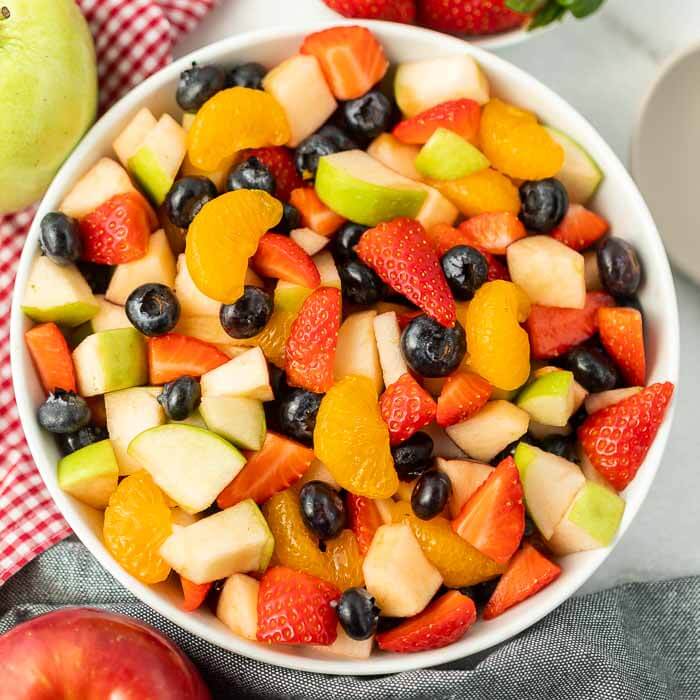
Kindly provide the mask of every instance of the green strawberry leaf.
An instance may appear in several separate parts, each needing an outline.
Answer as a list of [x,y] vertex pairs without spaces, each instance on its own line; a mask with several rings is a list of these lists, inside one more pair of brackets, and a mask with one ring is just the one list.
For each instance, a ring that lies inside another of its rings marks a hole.
[[533,13],[541,7],[543,3],[542,0],[508,0],[506,4],[510,9],[518,13],[529,14]]
[[600,8],[606,0],[506,0],[505,6],[516,12],[534,15],[528,26],[528,30],[533,30],[547,25],[555,21],[561,20],[568,11],[578,19],[589,16]]

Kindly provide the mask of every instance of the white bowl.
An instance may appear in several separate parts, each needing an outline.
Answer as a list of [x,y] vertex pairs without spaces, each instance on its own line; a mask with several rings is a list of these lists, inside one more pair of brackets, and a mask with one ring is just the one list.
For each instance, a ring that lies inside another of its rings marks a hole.
[[[328,24],[296,29],[276,29],[236,36],[202,49],[164,69],[131,92],[93,128],[60,171],[41,204],[20,262],[12,310],[11,329],[12,372],[20,416],[32,454],[56,503],[78,536],[106,569],[138,598],[178,625],[223,648],[276,665],[323,673],[362,675],[385,674],[445,663],[483,650],[512,637],[545,616],[573,594],[607,557],[613,547],[562,558],[562,576],[545,590],[490,622],[478,622],[462,640],[442,649],[410,655],[376,653],[369,661],[334,659],[310,649],[264,646],[235,637],[206,610],[188,614],[179,608],[180,594],[174,581],[148,588],[127,574],[109,555],[100,538],[100,516],[59,490],[55,471],[59,454],[51,436],[40,429],[36,419],[36,408],[43,400],[43,393],[22,339],[29,324],[21,312],[20,301],[31,264],[38,252],[39,221],[48,212],[55,209],[74,181],[100,157],[110,154],[110,143],[133,114],[144,105],[156,112],[177,112],[174,96],[179,73],[193,61],[231,63],[252,59],[271,66],[295,52],[305,34]],[[645,311],[648,339],[649,381],[664,380],[677,381],[679,348],[677,304],[669,266],[655,226],[643,200],[621,163],[589,123],[564,101],[532,77],[502,59],[449,36],[414,27],[384,22],[365,22],[382,43],[393,62],[464,53],[472,54],[488,74],[494,92],[538,113],[548,123],[568,133],[587,148],[607,175],[593,203],[611,222],[615,233],[634,243],[646,267],[645,281],[640,295]],[[658,468],[672,421],[670,413],[636,478],[625,493],[627,504],[619,535],[623,535],[642,504]]]

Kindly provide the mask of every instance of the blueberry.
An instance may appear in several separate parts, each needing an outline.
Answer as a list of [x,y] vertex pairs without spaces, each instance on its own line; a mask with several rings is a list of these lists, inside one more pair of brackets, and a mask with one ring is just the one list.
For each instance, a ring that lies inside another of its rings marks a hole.
[[249,62],[237,66],[230,70],[226,77],[226,87],[244,87],[254,89],[262,89],[262,81],[267,71],[265,67],[259,63],[253,62]]
[[300,142],[297,147],[294,155],[296,167],[303,179],[308,180],[315,178],[320,158],[326,155],[330,155],[339,152],[339,148],[335,141],[328,137],[317,134],[313,134]]
[[637,296],[616,296],[615,299],[617,306],[635,309],[636,310],[643,314],[643,309],[641,304]]
[[88,424],[91,418],[91,411],[85,399],[73,392],[57,389],[52,392],[38,410],[38,421],[41,426],[50,432],[59,434],[74,433]]
[[70,454],[78,450],[105,439],[109,437],[107,431],[103,427],[91,424],[89,424],[74,432],[63,434],[58,434],[56,437],[60,451],[65,455]]
[[77,267],[83,276],[94,294],[105,294],[107,290],[115,269],[111,266],[85,261],[77,261]]
[[226,76],[222,68],[216,65],[209,65],[201,66],[193,62],[192,67],[181,74],[176,93],[176,99],[179,106],[186,112],[194,113],[198,111],[204,103],[225,87]]
[[343,296],[353,303],[363,305],[370,305],[378,301],[382,296],[384,288],[383,282],[373,270],[358,260],[351,260],[340,264],[338,268]]
[[301,215],[298,209],[293,205],[289,203],[283,203],[283,212],[281,220],[275,227],[275,231],[282,233],[288,234],[293,230],[301,227]]
[[243,339],[250,338],[261,332],[271,317],[273,309],[273,303],[270,295],[263,289],[246,284],[242,295],[235,303],[222,305],[219,314],[221,325],[228,335],[236,339]]
[[531,537],[538,532],[537,528],[534,522],[530,516],[526,512],[525,519],[525,525],[523,533],[523,538]]
[[338,151],[344,151],[356,149],[358,148],[358,144],[354,141],[338,126],[331,124],[327,124],[318,130],[317,134],[329,139],[336,144]]
[[428,520],[439,514],[447,504],[452,488],[449,477],[442,472],[433,470],[424,473],[419,478],[412,492],[411,501],[412,510],[417,517],[424,520]]
[[564,356],[564,362],[567,368],[572,371],[576,380],[589,392],[599,392],[613,389],[618,385],[620,378],[617,368],[610,358],[602,350],[592,347],[578,346]]
[[389,99],[378,90],[371,90],[359,98],[345,102],[341,108],[345,124],[352,135],[365,141],[372,139],[387,130],[392,118],[392,105]]
[[357,255],[354,248],[359,242],[367,227],[357,223],[347,222],[337,232],[333,240],[333,250],[336,260],[340,261],[347,260],[358,260]]
[[340,623],[343,629],[350,638],[357,640],[366,640],[373,636],[377,629],[380,611],[374,599],[365,588],[356,587],[345,590],[338,601],[336,612]]
[[298,388],[292,388],[285,392],[278,400],[278,423],[282,432],[292,438],[307,445],[311,445],[313,441],[313,436],[317,415],[323,395]]
[[322,481],[310,481],[303,486],[299,495],[301,514],[306,525],[311,530],[322,540],[333,538],[345,527],[346,519],[346,513],[344,503],[338,492]]
[[499,578],[495,578],[471,586],[459,588],[460,592],[472,599],[479,611],[487,604],[493,593],[500,579]]
[[205,204],[218,196],[217,188],[211,180],[205,177],[195,176],[188,176],[180,179],[175,182],[166,196],[165,203],[166,212],[171,222],[177,227],[187,229],[197,214]]
[[82,251],[82,242],[79,231],[78,221],[59,212],[53,212],[46,215],[42,220],[40,226],[39,244],[42,251],[51,261],[58,265],[68,265],[78,260]]
[[452,329],[446,328],[427,315],[421,314],[410,321],[402,333],[401,346],[405,358],[411,369],[424,377],[443,377],[452,373],[460,364],[466,352],[466,339],[464,329],[457,321]]
[[546,437],[541,441],[540,446],[543,450],[573,462],[578,461],[577,457],[575,439],[574,437],[554,434]]
[[521,202],[520,218],[525,226],[529,230],[547,233],[558,225],[565,215],[568,208],[568,196],[565,188],[559,181],[553,178],[548,178],[541,180],[523,182],[519,189]]
[[441,265],[449,286],[455,298],[464,301],[473,299],[474,293],[487,281],[489,267],[486,259],[481,252],[469,246],[459,245],[448,250],[441,258]]
[[233,167],[228,175],[226,182],[226,187],[228,191],[247,189],[263,190],[269,194],[274,195],[276,186],[275,178],[269,169],[258,158],[253,156]]
[[497,466],[501,462],[508,457],[513,455],[520,441],[521,442],[537,446],[536,442],[528,432],[519,439],[509,444],[491,460],[490,464],[493,466]]
[[597,250],[597,259],[600,278],[605,289],[613,295],[629,297],[634,295],[637,291],[641,281],[641,266],[636,252],[633,246],[625,240],[615,237],[610,237],[601,243]]
[[274,365],[269,365],[270,386],[271,386],[274,396],[280,398],[285,392],[289,390],[286,379],[286,375],[284,371]]
[[160,283],[147,283],[136,288],[127,299],[125,307],[126,315],[134,327],[146,336],[158,336],[166,334],[173,330],[180,317],[180,305],[178,299],[170,288]]
[[419,431],[400,444],[390,447],[395,467],[400,480],[407,482],[412,481],[431,468],[431,457],[434,445],[432,439],[428,434]]
[[176,421],[181,421],[186,419],[195,409],[199,405],[201,397],[201,390],[199,382],[192,376],[184,375],[164,385],[161,393],[157,398],[169,419]]

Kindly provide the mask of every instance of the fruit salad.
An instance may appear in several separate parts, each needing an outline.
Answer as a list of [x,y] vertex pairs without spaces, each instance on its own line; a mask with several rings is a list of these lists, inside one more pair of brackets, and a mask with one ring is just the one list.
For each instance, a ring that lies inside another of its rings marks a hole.
[[381,45],[366,27],[344,26],[311,33],[294,54],[278,65],[193,65],[180,76],[173,115],[138,110],[113,143],[114,156],[100,159],[40,223],[40,245],[23,298],[23,312],[35,322],[25,340],[48,398],[38,409],[39,425],[54,435],[63,456],[57,465],[59,486],[78,501],[103,513],[104,546],[129,575],[146,584],[178,579],[186,611],[208,606],[234,634],[266,644],[305,644],[338,657],[365,659],[376,649],[403,654],[437,648],[461,640],[480,615],[485,625],[557,579],[566,556],[612,544],[624,513],[624,491],[642,465],[672,398],[672,383],[647,383],[643,312],[636,297],[643,271],[634,246],[618,237],[590,202],[603,175],[591,156],[569,136],[492,91],[486,76],[468,53],[398,65],[393,83],[383,81],[389,66]]

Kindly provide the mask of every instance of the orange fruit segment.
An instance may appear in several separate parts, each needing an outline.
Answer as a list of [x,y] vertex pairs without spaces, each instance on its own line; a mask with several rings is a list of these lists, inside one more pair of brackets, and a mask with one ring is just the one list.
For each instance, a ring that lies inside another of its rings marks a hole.
[[195,167],[205,171],[216,171],[224,161],[242,149],[284,145],[290,139],[290,128],[284,111],[279,103],[269,94],[260,90],[241,87],[234,87],[218,92],[200,108],[188,133],[187,144],[189,161]]
[[350,375],[335,384],[325,395],[321,402],[314,432],[314,447],[317,458],[326,465],[333,476],[341,486],[355,495],[381,499],[391,497],[398,489],[398,479],[390,450],[389,431],[381,416],[377,395],[373,381],[366,377]]
[[362,569],[363,560],[355,534],[351,530],[345,529],[337,537],[327,542],[325,556],[329,571],[329,581],[335,585],[341,591],[364,584],[364,577]]
[[130,574],[146,585],[164,581],[170,573],[170,567],[160,556],[159,549],[172,530],[171,513],[163,493],[147,471],[141,470],[123,479],[111,497],[104,515],[103,535],[106,547],[118,563]]
[[488,168],[463,178],[450,181],[431,181],[430,184],[437,189],[458,208],[463,215],[470,217],[485,213],[496,212],[507,212],[518,214],[521,204],[518,190],[508,177],[493,169]]
[[187,268],[197,288],[206,295],[223,303],[234,303],[242,294],[249,258],[255,253],[261,236],[278,223],[282,215],[282,204],[264,191],[241,189],[224,194],[207,203],[196,216],[189,227],[186,244],[186,256]]

